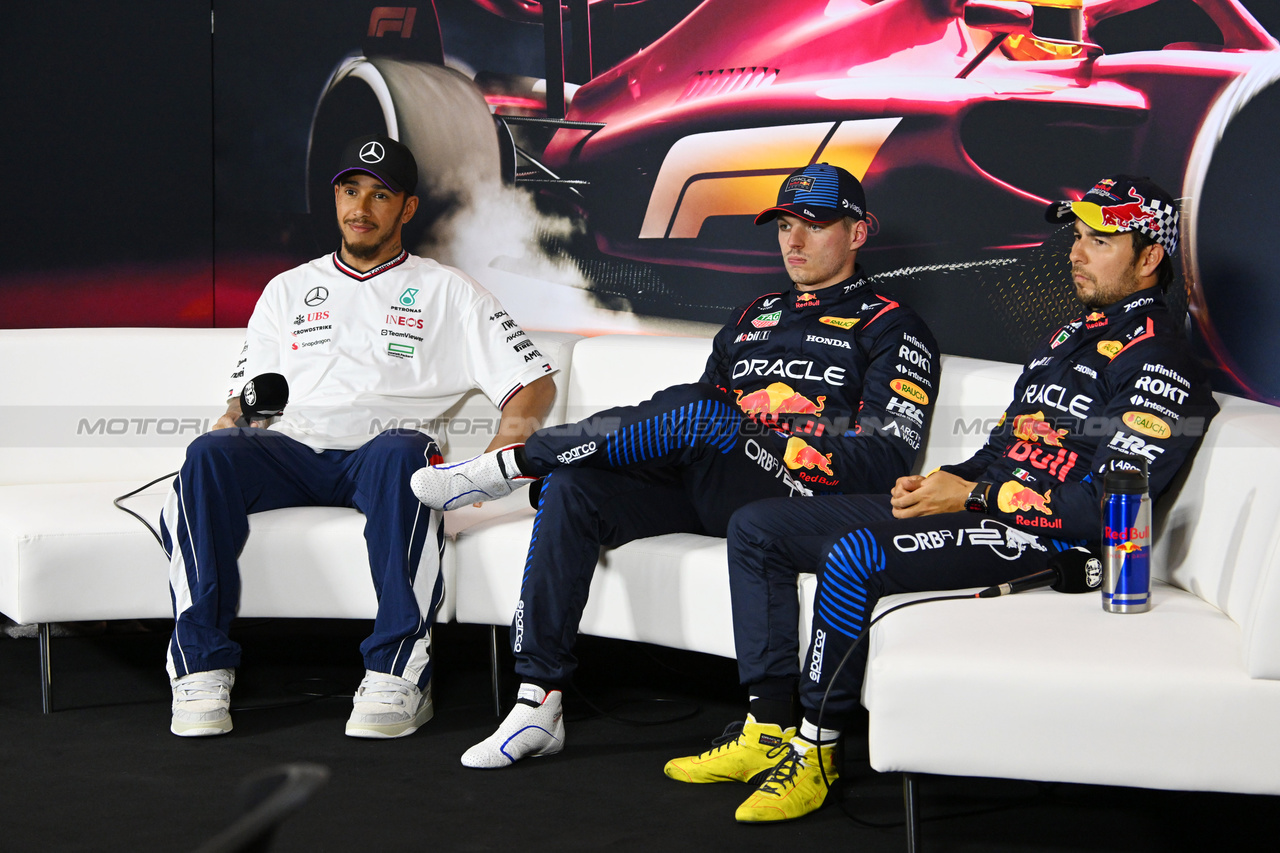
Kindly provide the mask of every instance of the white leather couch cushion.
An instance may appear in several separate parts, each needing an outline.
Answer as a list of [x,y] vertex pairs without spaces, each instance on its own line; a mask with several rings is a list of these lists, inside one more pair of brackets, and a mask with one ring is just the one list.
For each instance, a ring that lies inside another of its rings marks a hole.
[[[869,745],[872,766],[879,770],[1165,788],[1280,794],[1280,682],[1251,679],[1240,661],[1240,626],[1192,593],[1156,582],[1152,610],[1143,614],[1104,613],[1098,594],[1064,595],[1046,589],[1004,598],[920,604],[889,615],[871,631],[871,657],[862,700],[870,712]],[[877,612],[912,596],[889,596]]]
[[[0,389],[42,422],[46,432],[8,424],[9,442],[0,442],[0,611],[19,622],[32,622],[171,617],[166,558],[153,537],[136,520],[113,506],[111,500],[181,466],[186,446],[199,432],[157,432],[159,421],[212,423],[226,408],[220,401],[245,332],[241,329],[78,329],[74,330],[8,330],[0,334],[0,356],[33,367],[0,376]],[[250,515],[250,537],[241,556],[242,591],[240,616],[370,618],[377,612],[363,536],[364,517],[354,509],[307,506]],[[491,438],[500,413],[478,391],[465,398],[440,421],[456,458],[480,452]],[[171,481],[166,480],[124,503],[156,526]],[[560,364],[569,365],[578,335],[532,332],[540,348]],[[453,619],[454,558],[447,548],[444,562],[445,596],[437,618]],[[563,418],[568,371],[555,374],[559,390],[549,420]],[[125,425],[124,432],[76,430],[83,419]],[[145,433],[131,419],[152,418]]]

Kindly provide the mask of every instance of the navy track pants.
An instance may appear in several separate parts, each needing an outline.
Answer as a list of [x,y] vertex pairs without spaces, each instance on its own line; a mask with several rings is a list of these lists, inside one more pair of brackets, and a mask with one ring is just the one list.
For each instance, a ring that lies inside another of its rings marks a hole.
[[611,548],[639,538],[681,531],[724,537],[733,511],[755,499],[802,494],[803,484],[793,479],[782,461],[787,437],[747,420],[728,394],[702,383],[670,387],[640,405],[606,410],[584,421],[540,430],[529,438],[524,449],[533,473],[543,476],[532,537],[524,571],[519,606],[510,632],[517,673],[525,680],[559,687],[567,683],[577,663],[572,650],[601,548]]
[[[897,593],[991,586],[1043,570],[1050,556],[1078,544],[1030,534],[980,514],[964,512],[895,520],[887,495],[822,496],[803,502],[765,500],[746,506],[733,516],[728,538],[730,581],[740,679],[744,685],[771,684],[775,687],[799,673],[799,692],[806,715],[815,720],[823,696],[830,686],[823,726],[838,727],[859,700],[866,661],[865,643],[860,646],[833,680],[836,666],[863,630],[880,597]],[[796,579],[801,572],[817,572],[819,581],[808,653],[798,669],[798,611]],[[975,607],[992,606],[992,601],[974,601]]]
[[194,672],[236,667],[240,660],[240,647],[227,636],[240,601],[238,557],[249,535],[248,514],[292,506],[354,507],[366,515],[365,536],[378,607],[373,633],[360,645],[367,670],[393,674],[425,686],[431,677],[430,629],[444,592],[440,567],[444,539],[440,513],[428,510],[415,498],[408,484],[414,471],[441,458],[436,442],[417,430],[386,430],[355,451],[317,451],[280,433],[267,430],[234,428],[214,431],[193,440],[162,514],[163,544],[170,557],[170,583],[176,622],[168,653],[168,670],[172,679]]

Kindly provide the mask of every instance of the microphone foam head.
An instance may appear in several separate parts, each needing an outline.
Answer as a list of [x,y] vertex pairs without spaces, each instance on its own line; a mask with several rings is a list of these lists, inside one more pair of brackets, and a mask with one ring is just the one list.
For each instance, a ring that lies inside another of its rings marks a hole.
[[1102,564],[1100,559],[1084,548],[1078,547],[1053,556],[1048,562],[1048,567],[1054,570],[1058,578],[1050,587],[1056,591],[1074,594],[1096,591],[1100,587],[1102,579]]

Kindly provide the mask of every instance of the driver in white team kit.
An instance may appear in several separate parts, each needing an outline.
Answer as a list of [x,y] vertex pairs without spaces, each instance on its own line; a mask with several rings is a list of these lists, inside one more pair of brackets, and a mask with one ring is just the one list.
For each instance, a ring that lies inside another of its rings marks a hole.
[[[185,736],[215,735],[231,731],[230,694],[241,649],[227,634],[238,607],[240,586],[237,558],[249,534],[248,514],[282,507],[315,505],[354,507],[364,513],[370,568],[379,603],[373,633],[360,645],[367,672],[355,695],[346,735],[386,739],[410,734],[432,716],[430,629],[444,589],[439,571],[443,540],[440,513],[425,509],[408,488],[412,472],[441,458],[435,441],[420,430],[387,428],[406,421],[424,423],[440,416],[464,394],[477,387],[504,413],[492,448],[523,440],[542,420],[554,394],[554,364],[542,354],[490,293],[460,271],[408,253],[401,246],[401,230],[417,210],[417,166],[408,148],[383,135],[354,139],[346,148],[333,180],[342,244],[340,250],[279,275],[266,286],[249,321],[245,347],[231,380],[229,409],[211,432],[192,442],[162,516],[176,621],[167,659],[173,692],[172,733]],[[289,406],[269,429],[238,427],[240,386],[264,373],[281,373],[289,384]]]

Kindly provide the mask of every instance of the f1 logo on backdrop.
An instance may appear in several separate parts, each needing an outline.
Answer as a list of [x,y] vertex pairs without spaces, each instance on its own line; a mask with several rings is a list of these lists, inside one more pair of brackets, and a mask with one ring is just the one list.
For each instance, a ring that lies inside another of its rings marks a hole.
[[399,32],[401,38],[406,39],[411,37],[417,7],[374,7],[371,13],[367,36],[380,38],[389,33]]

